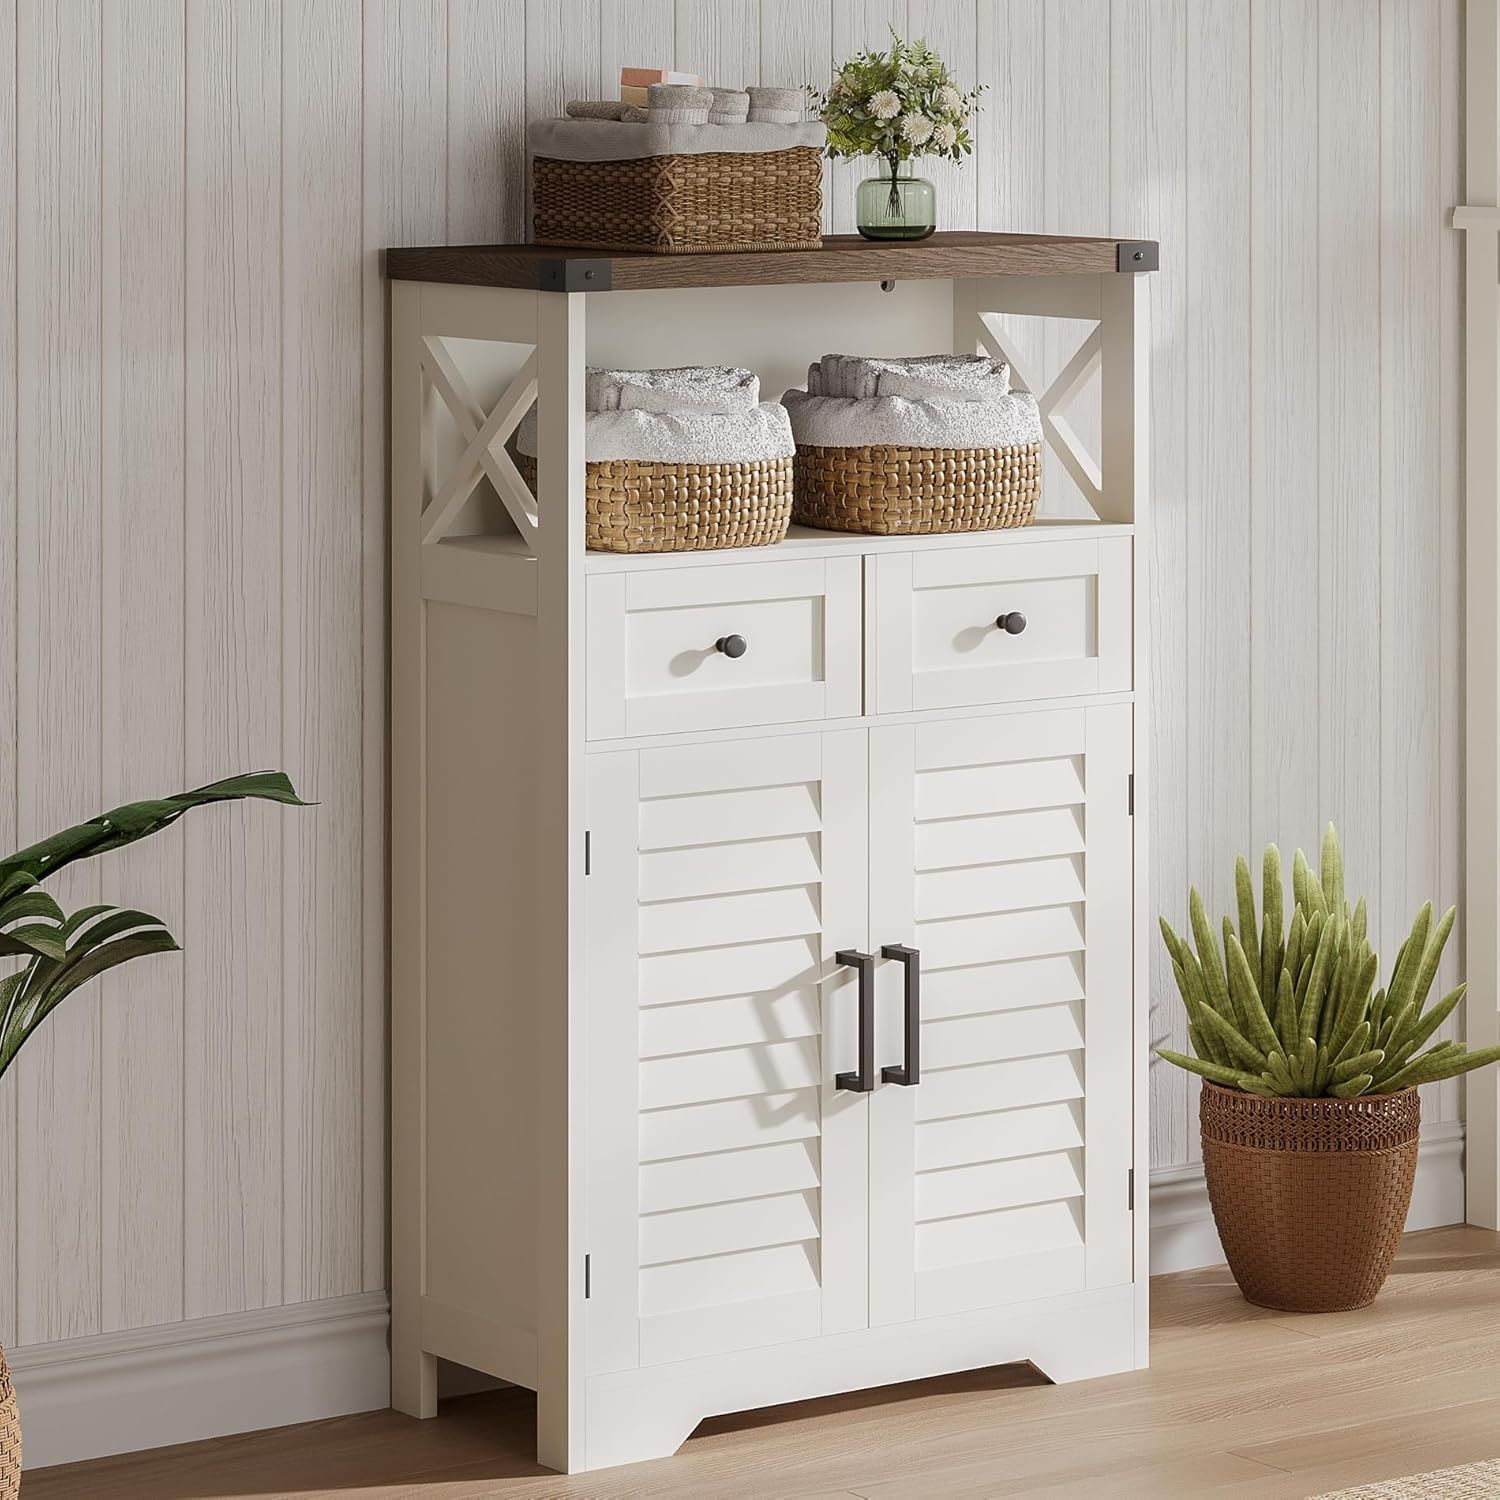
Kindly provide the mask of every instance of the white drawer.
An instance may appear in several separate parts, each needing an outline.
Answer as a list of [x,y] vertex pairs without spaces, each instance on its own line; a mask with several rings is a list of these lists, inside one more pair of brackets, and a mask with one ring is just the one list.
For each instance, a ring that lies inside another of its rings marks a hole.
[[[867,558],[867,696],[870,712],[886,713],[1127,690],[1131,687],[1131,540],[1118,537],[1099,540],[1020,542],[918,552],[884,553]],[[1014,615],[1024,616],[1024,627],[1016,634],[999,627],[1000,618]]]
[[[860,559],[836,558],[596,574],[587,581],[587,736],[593,740],[859,715],[861,711]],[[745,646],[742,655],[730,655],[718,645],[738,636]]]

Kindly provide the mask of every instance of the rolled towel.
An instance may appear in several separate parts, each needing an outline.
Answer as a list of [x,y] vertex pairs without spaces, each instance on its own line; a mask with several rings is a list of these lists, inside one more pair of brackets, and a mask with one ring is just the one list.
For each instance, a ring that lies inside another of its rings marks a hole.
[[[584,444],[586,462],[629,460],[652,463],[726,464],[755,462],[791,457],[795,449],[788,409],[768,401],[728,415],[698,411],[655,412],[627,410],[588,412],[585,421]],[[517,428],[516,444],[520,452],[535,458],[538,444],[536,411],[533,405]]]
[[730,125],[746,123],[750,103],[748,91],[714,88],[707,122],[714,125]]
[[747,89],[748,97],[748,120],[753,122],[790,124],[801,122],[804,114],[805,95],[800,89],[760,86],[752,86]]
[[567,116],[574,119],[623,120],[629,106],[619,101],[605,100],[601,101],[582,100],[568,102],[565,107]]
[[709,89],[677,84],[653,84],[648,89],[649,106],[648,113],[649,122],[653,124],[706,124],[713,96]]
[[626,107],[620,119],[626,123],[644,124],[649,122],[650,114],[648,109],[630,106]]
[[861,399],[821,395],[792,388],[783,395],[798,447],[841,447],[902,446],[947,449],[1002,448],[1041,442],[1041,422],[1036,398],[1028,393],[1013,393],[986,401],[913,400],[898,396]]
[[689,408],[726,411],[748,410],[760,402],[759,377],[749,370],[731,367],[677,367],[660,369],[630,370],[591,368],[585,372],[585,406],[590,411],[629,409],[667,411]]

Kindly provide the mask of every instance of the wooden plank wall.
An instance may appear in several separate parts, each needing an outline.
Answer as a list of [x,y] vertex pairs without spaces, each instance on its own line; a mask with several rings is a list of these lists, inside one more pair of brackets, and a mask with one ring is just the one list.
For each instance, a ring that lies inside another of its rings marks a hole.
[[[1164,243],[1154,288],[1154,882],[1157,907],[1180,920],[1191,875],[1224,907],[1234,852],[1268,839],[1312,845],[1326,815],[1343,824],[1353,884],[1368,892],[1388,954],[1420,898],[1457,899],[1460,867],[1459,261],[1443,212],[1458,194],[1461,0],[324,0],[0,0],[0,247],[0,845],[108,805],[251,766],[283,764],[320,804],[315,813],[215,812],[75,878],[68,896],[137,900],[169,918],[186,952],[120,975],[71,1003],[0,1093],[0,1341],[28,1343],[357,1291],[384,1285],[384,297],[377,252],[386,243],[514,239],[524,227],[521,125],[638,61],[703,70],[722,83],[826,81],[830,62],[898,27],[927,36],[989,91],[972,163],[934,171],[948,225],[1153,236]],[[1160,1166],[1193,1158],[1192,1094],[1181,1074],[1155,1070],[1153,1152]],[[830,169],[827,224],[849,231],[857,166]],[[1158,1034],[1181,1037],[1181,1020],[1157,962]],[[1072,346],[1051,328],[1022,345],[1054,369]],[[1429,1115],[1457,1119],[1460,1091],[1447,1087]]]

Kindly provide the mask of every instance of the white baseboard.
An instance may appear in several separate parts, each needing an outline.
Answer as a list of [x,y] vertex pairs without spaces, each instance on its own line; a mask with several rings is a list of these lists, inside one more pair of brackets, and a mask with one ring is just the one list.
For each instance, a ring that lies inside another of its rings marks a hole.
[[[1150,1267],[1152,1275],[1220,1264],[1225,1261],[1211,1213],[1201,1163],[1153,1170],[1150,1187]],[[1463,1154],[1464,1124],[1446,1121],[1424,1127],[1420,1141],[1417,1176],[1406,1228],[1417,1229],[1463,1222],[1465,1211]]]
[[376,1292],[7,1350],[21,1407],[25,1469],[34,1468],[386,1407],[389,1403],[388,1296]]

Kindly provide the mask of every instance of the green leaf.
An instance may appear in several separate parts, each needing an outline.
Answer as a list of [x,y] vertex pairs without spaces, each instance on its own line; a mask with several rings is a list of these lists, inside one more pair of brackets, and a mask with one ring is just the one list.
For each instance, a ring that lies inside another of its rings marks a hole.
[[1198,1074],[1224,1086],[1260,1094],[1269,1094],[1270,1090],[1257,1074],[1218,1065],[1200,1058],[1194,1058],[1163,1048],[1156,1048],[1156,1054],[1164,1060],[1188,1071]]
[[12,1016],[0,1043],[0,1075],[4,1074],[20,1049],[46,1018],[69,994],[98,975],[135,958],[175,950],[176,944],[166,931],[158,929],[116,939],[93,948],[28,999]]
[[0,933],[0,957],[29,957],[38,955],[50,958],[61,958],[65,950],[64,941],[59,929],[53,925],[28,924]]
[[1219,959],[1217,943],[1207,918],[1201,896],[1195,886],[1189,892],[1189,915],[1210,1006],[1223,1019],[1238,1019],[1229,994],[1225,974]]
[[0,928],[25,918],[43,918],[60,926],[64,920],[63,912],[54,899],[46,892],[33,884],[27,889],[0,903]]
[[1204,1008],[1197,1019],[1206,1036],[1211,1034],[1215,1041],[1224,1046],[1231,1062],[1257,1075],[1266,1069],[1266,1056],[1254,1047],[1233,1025],[1211,1008]]
[[246,799],[266,800],[289,805],[304,806],[284,772],[266,771],[227,778],[171,797],[126,804],[79,825],[64,830],[0,861],[0,889],[18,872],[40,881],[73,862],[121,847],[164,829],[189,809],[218,802]]
[[1384,1059],[1384,1053],[1377,1049],[1359,1054],[1335,1065],[1332,1070],[1332,1080],[1334,1084],[1341,1084],[1362,1073],[1373,1073],[1375,1069]]
[[1284,892],[1280,852],[1273,842],[1267,845],[1263,853],[1262,890],[1262,927],[1259,956],[1260,993],[1267,1009],[1277,1004],[1279,978],[1283,965]]
[[1243,856],[1237,856],[1235,863],[1235,888],[1240,927],[1239,940],[1245,951],[1259,953],[1259,930],[1257,921],[1252,880],[1248,864]]
[[1323,923],[1299,1020],[1300,1031],[1305,1038],[1314,1038],[1318,1035],[1323,1005],[1335,955],[1342,941],[1342,919],[1331,915]]
[[1342,854],[1334,824],[1330,821],[1326,826],[1321,850],[1320,865],[1321,886],[1325,902],[1329,910],[1335,914],[1342,914],[1344,906],[1344,871]]
[[1285,969],[1281,969],[1278,981],[1276,1000],[1275,1030],[1281,1047],[1284,1051],[1298,1042],[1298,1013],[1296,1009],[1291,974]]
[[1262,1002],[1256,977],[1252,971],[1246,953],[1239,940],[1231,932],[1226,947],[1228,959],[1228,981],[1238,1007],[1246,1019],[1248,1040],[1256,1045],[1264,1055],[1276,1051],[1280,1043]]

